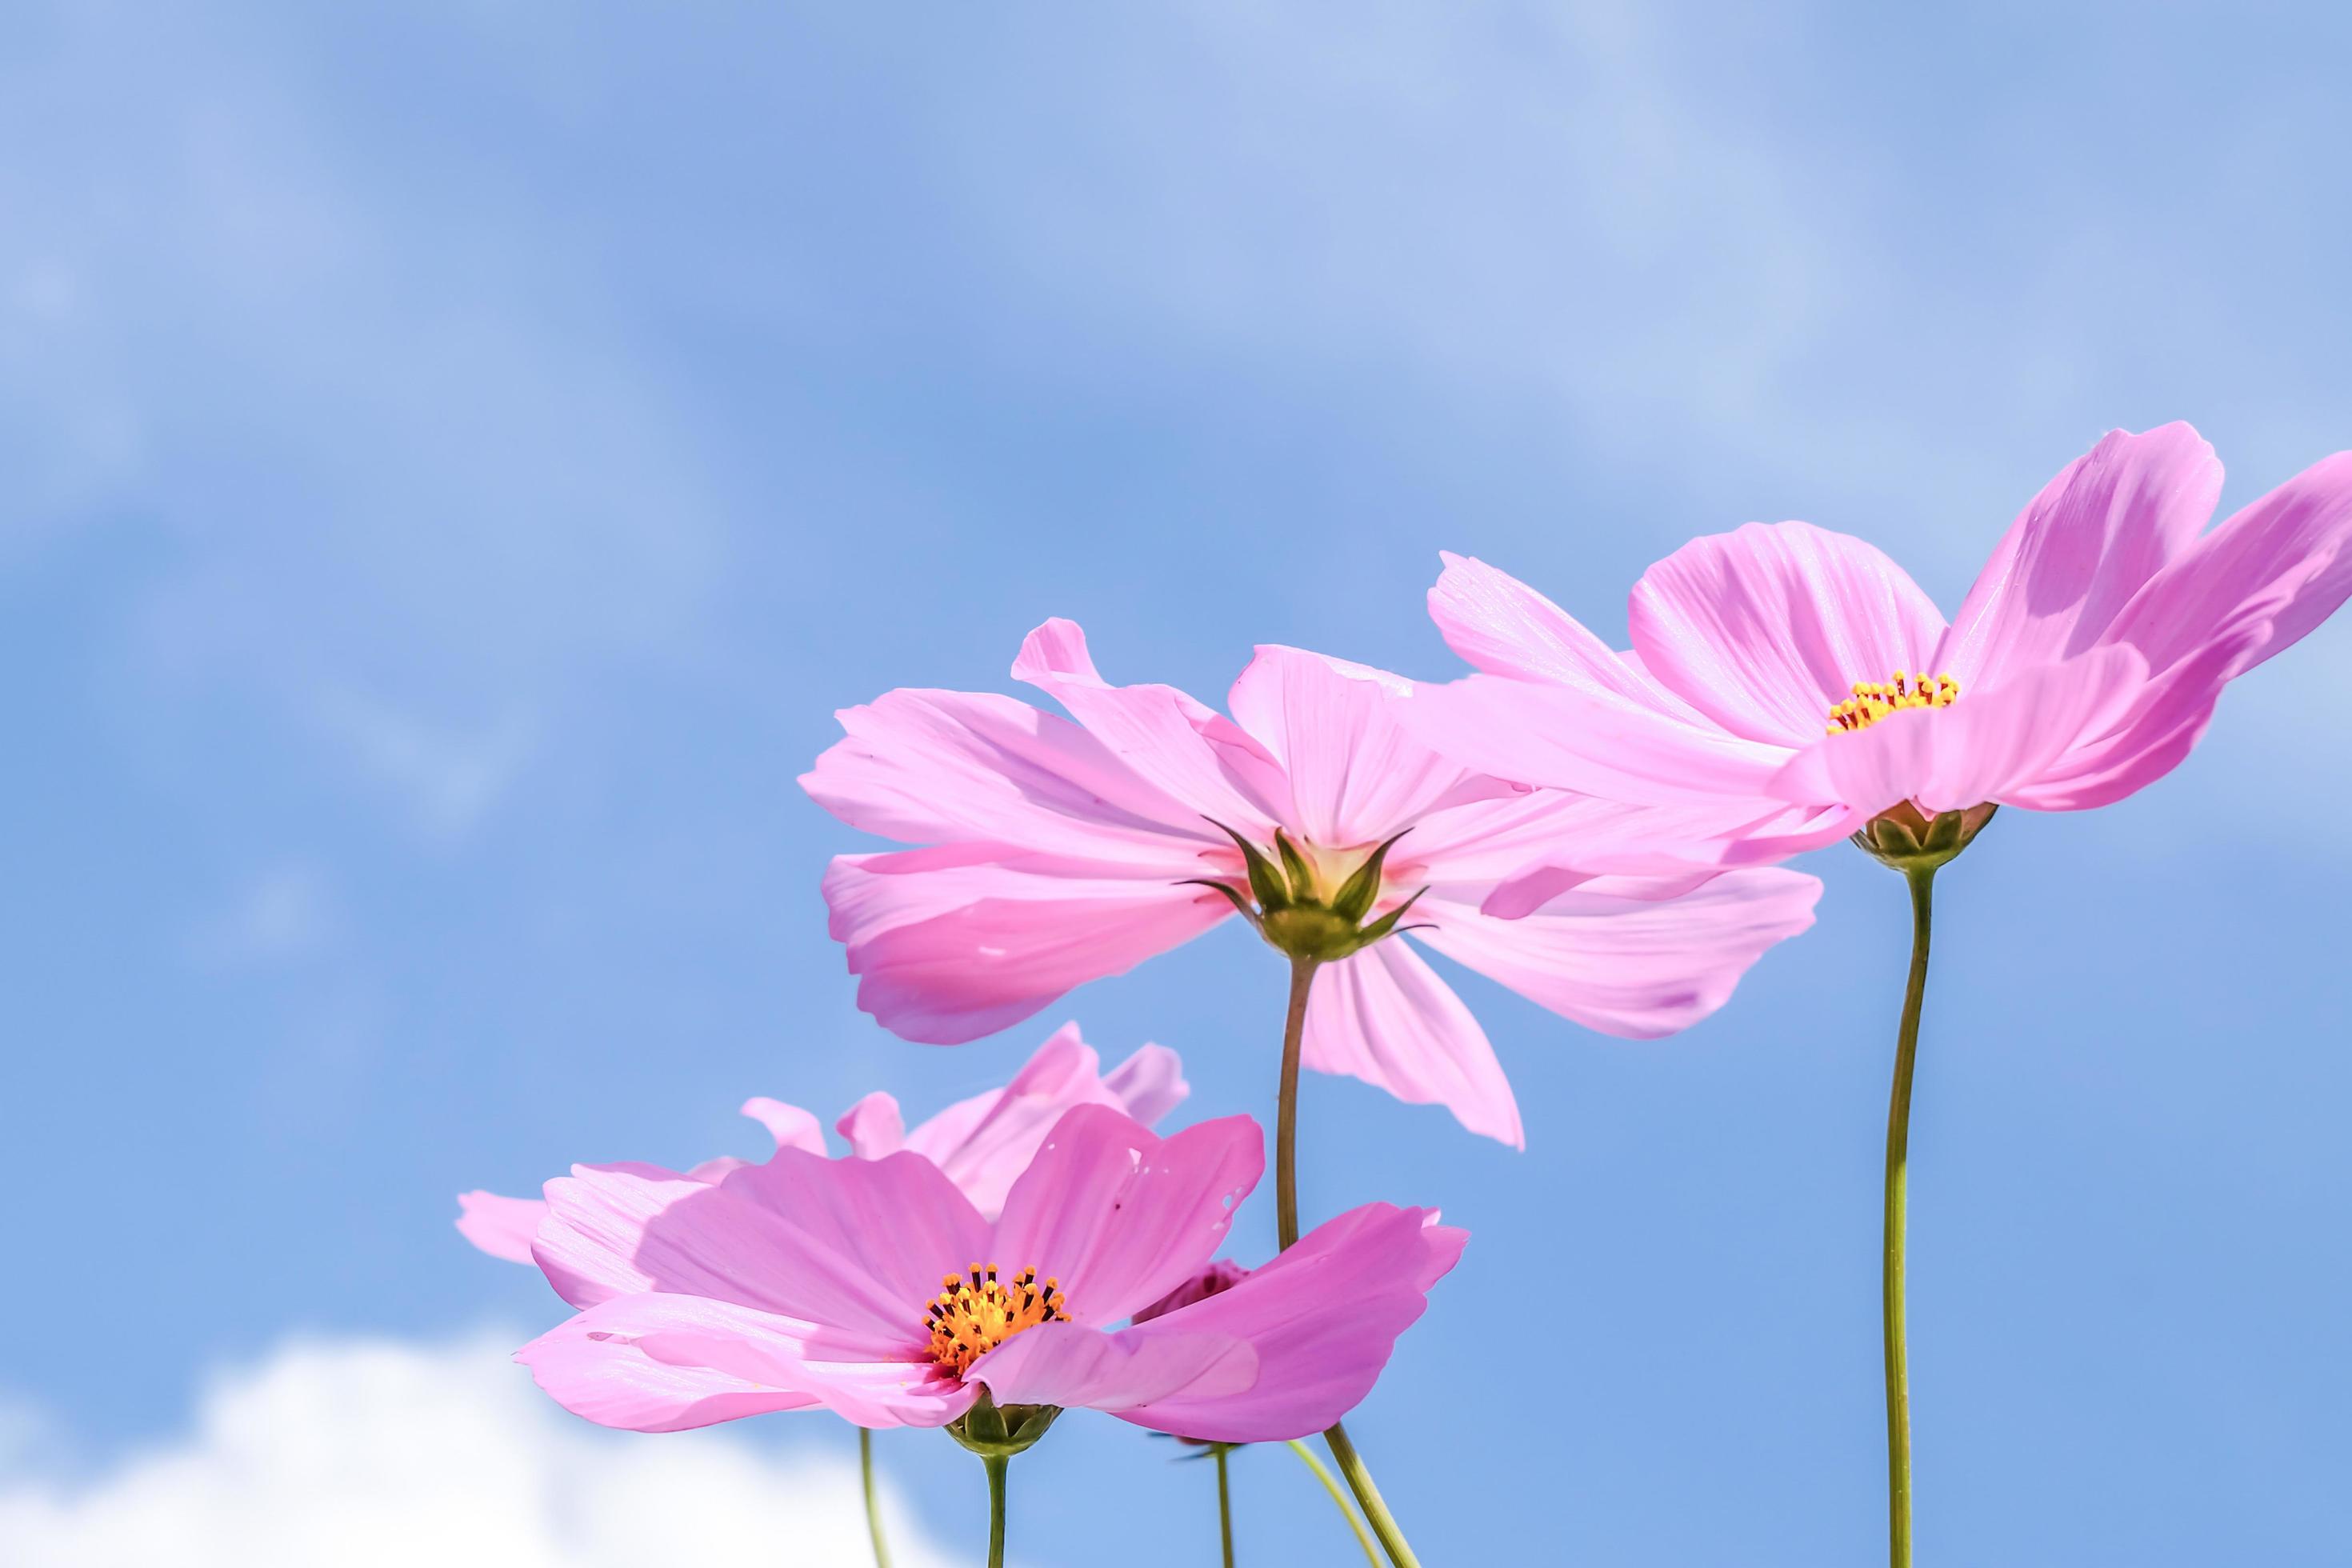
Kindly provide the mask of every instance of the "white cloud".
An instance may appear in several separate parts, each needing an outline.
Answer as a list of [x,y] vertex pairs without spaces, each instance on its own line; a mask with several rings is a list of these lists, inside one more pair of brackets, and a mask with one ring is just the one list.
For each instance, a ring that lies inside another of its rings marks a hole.
[[[486,1338],[443,1345],[350,1340],[289,1344],[261,1363],[221,1377],[203,1399],[191,1432],[93,1477],[67,1482],[36,1473],[29,1443],[0,1447],[0,1534],[9,1568],[632,1568],[644,1563],[755,1563],[813,1568],[870,1563],[854,1464],[808,1452],[766,1453],[722,1434],[645,1438],[601,1432],[565,1415],[541,1397],[508,1358],[512,1340]],[[886,1500],[897,1563],[922,1568],[952,1561]]]

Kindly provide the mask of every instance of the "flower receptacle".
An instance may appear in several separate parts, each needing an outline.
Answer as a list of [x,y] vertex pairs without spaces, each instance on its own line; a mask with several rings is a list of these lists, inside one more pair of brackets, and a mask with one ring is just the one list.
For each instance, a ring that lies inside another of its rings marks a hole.
[[1061,1413],[1059,1406],[1033,1405],[996,1405],[990,1392],[983,1386],[976,1402],[964,1415],[947,1427],[949,1434],[963,1447],[985,1458],[1004,1459],[1025,1451],[1042,1438]]
[[1297,962],[1321,963],[1342,960],[1394,932],[1399,921],[1421,895],[1418,889],[1397,907],[1376,919],[1366,921],[1381,890],[1386,857],[1402,833],[1379,845],[1333,889],[1328,890],[1315,861],[1277,827],[1274,834],[1278,863],[1230,827],[1216,823],[1242,851],[1247,890],[1226,881],[1201,879],[1194,885],[1207,887],[1224,896],[1268,943]]
[[1971,843],[1998,810],[1993,803],[1983,803],[1960,810],[1940,812],[1931,818],[1907,801],[1882,813],[1852,836],[1852,842],[1883,864],[1907,874],[1934,870],[1956,857]]

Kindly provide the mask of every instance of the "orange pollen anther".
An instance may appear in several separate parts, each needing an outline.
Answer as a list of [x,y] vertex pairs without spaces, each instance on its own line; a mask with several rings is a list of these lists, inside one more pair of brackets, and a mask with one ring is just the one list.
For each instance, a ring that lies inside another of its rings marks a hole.
[[975,1361],[1018,1333],[1045,1322],[1068,1319],[1068,1310],[1055,1279],[1039,1283],[1034,1268],[1026,1269],[1010,1281],[1000,1283],[996,1266],[973,1263],[965,1276],[943,1276],[944,1290],[930,1304],[927,1312],[930,1360],[951,1374],[961,1378]]
[[1951,706],[1960,694],[1959,684],[1948,675],[1936,676],[1932,681],[1924,673],[1914,678],[1898,669],[1888,682],[1853,684],[1852,699],[1834,705],[1828,713],[1827,735],[1862,731],[1892,712],[1907,709],[1938,709]]

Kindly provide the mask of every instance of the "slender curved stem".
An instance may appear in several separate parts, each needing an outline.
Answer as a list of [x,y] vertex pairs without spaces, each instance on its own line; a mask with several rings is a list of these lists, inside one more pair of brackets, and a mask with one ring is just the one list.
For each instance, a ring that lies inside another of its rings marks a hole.
[[1228,1468],[1229,1447],[1220,1443],[1213,1449],[1218,1488],[1218,1500],[1223,1568],[1234,1568],[1234,1550]]
[[991,1529],[987,1561],[988,1568],[1003,1568],[1006,1529],[1006,1489],[1009,1458],[983,1455],[983,1463],[987,1472],[991,1504]]
[[1360,1519],[1332,1474],[1303,1442],[1294,1439],[1286,1445],[1315,1475],[1348,1523],[1371,1568],[1381,1568],[1381,1558],[1372,1538]]
[[1907,1200],[1907,1138],[1918,1030],[1929,960],[1933,866],[1906,871],[1913,905],[1913,948],[1901,1019],[1890,1101],[1886,1144],[1883,1285],[1884,1343],[1889,1488],[1890,1568],[1910,1568],[1912,1562],[1912,1482],[1905,1295]]
[[[1286,1013],[1277,1106],[1276,1187],[1278,1234],[1283,1250],[1296,1244],[1299,1237],[1296,1177],[1296,1129],[1299,1076],[1308,996],[1319,961],[1295,956]],[[1395,1568],[1419,1568],[1418,1562],[1343,1426],[1336,1422],[1324,1435],[1339,1469],[1347,1481],[1364,1517]]]
[[877,1568],[890,1568],[890,1559],[879,1508],[872,1451],[872,1432],[861,1426],[858,1430],[860,1460],[866,1513]]

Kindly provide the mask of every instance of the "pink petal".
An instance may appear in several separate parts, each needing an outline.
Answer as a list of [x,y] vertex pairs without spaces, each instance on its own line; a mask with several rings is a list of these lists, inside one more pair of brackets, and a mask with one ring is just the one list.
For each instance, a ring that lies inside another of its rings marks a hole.
[[2352,593],[2352,451],[2326,458],[2239,512],[2186,550],[2117,618],[2109,637],[2138,647],[2154,670],[2163,672],[2218,641],[2240,637],[2252,626],[2263,625],[2267,631],[2246,653],[2241,668],[2260,663],[2296,642],[2327,618]]
[[1304,1065],[1318,1071],[1359,1078],[1411,1104],[1443,1104],[1467,1130],[1523,1148],[1523,1133],[1513,1093],[1484,1031],[1461,1000],[1403,941],[1391,938],[1318,971],[1310,988],[1303,1055]]
[[1279,646],[1262,646],[1228,694],[1234,718],[1286,769],[1293,808],[1285,824],[1315,845],[1335,848],[1376,844],[1437,806],[1496,792],[1491,781],[1469,779],[1463,766],[1438,754],[1400,726],[1390,711],[1391,697],[1411,691],[1411,683],[1366,667]]
[[1190,1095],[1190,1083],[1184,1079],[1180,1056],[1171,1048],[1146,1043],[1105,1078],[1105,1086],[1130,1116],[1148,1126],[1156,1123]]
[[1706,721],[1687,721],[1588,690],[1478,675],[1448,684],[1420,684],[1394,706],[1399,721],[1432,746],[1477,772],[1530,785],[1568,790],[1623,802],[1676,804],[1707,794],[1762,797],[1772,774],[1790,756],[1789,747],[1735,737]]
[[543,1200],[509,1197],[478,1190],[459,1194],[461,1213],[456,1224],[462,1236],[480,1250],[495,1258],[520,1264],[532,1263],[531,1244],[548,1208]]
[[[534,1252],[551,1282],[575,1303],[651,1290],[707,1297],[830,1327],[883,1350],[923,1342],[925,1310],[943,1275],[986,1257],[987,1226],[936,1165],[908,1152],[877,1161],[833,1160],[785,1149],[765,1164],[744,1167],[712,1187],[646,1166],[576,1167],[574,1177],[548,1184],[551,1215]],[[583,1279],[597,1288],[583,1295],[570,1288]]]
[[1217,1251],[1238,1202],[1254,1187],[1264,1168],[1263,1137],[1255,1122],[1243,1115],[1211,1121],[1163,1140],[1116,1110],[1085,1105],[1066,1113],[1013,1187],[996,1227],[989,1259],[1009,1272],[1028,1268],[1058,1281],[1073,1321],[1097,1326],[1116,1321],[1168,1292]]
[[1431,929],[1416,933],[1420,941],[1558,1013],[1603,1033],[1632,1038],[1656,1038],[1689,1026],[1727,1003],[1741,975],[1772,945],[1809,929],[1822,886],[1811,876],[1777,869],[1745,869],[1722,874],[1675,898],[1644,896],[1674,889],[1620,878],[1589,883],[1521,919],[1500,921],[1465,904],[1423,901]]
[[1633,590],[1628,616],[1632,639],[1651,676],[1736,736],[1786,745],[1803,745],[1821,736],[1829,707],[1849,696],[1852,684],[1924,668],[1942,639],[1946,625],[1932,603],[1890,558],[1861,540],[1798,521],[1747,525],[1731,533],[1696,539],[1649,570]]
[[1142,779],[1080,726],[1004,695],[905,689],[838,714],[846,736],[823,754],[800,782],[812,798],[849,826],[905,842],[952,842],[978,839],[1016,845],[1036,851],[1155,866],[1181,862],[1197,844],[1223,842],[1192,807]]
[[974,1362],[964,1381],[986,1384],[997,1403],[1035,1404],[1118,1412],[1168,1399],[1219,1398],[1246,1391],[1259,1377],[1258,1355],[1247,1342],[1223,1333],[1147,1334],[1132,1330],[1111,1333],[1074,1322],[1055,1321],[1021,1332]]
[[845,943],[850,972],[861,977],[857,1005],[900,1037],[927,1043],[955,1044],[980,1037],[1032,1016],[1081,983],[1117,973],[1196,936],[1233,912],[1230,904],[1213,891],[1153,877],[1126,876],[1114,868],[1029,857],[1000,846],[961,846],[950,848],[836,857],[823,881],[835,938]]
[[1460,902],[1481,903],[1487,912],[1513,919],[1598,874],[1690,875],[1718,869],[1737,842],[1758,834],[1796,831],[1808,825],[1815,813],[1780,800],[1727,795],[1694,796],[1675,805],[1629,804],[1541,790],[1515,800],[1480,803],[1435,814],[1401,842],[1389,861],[1400,885],[1426,884],[1434,894]]
[[1061,702],[1094,739],[1136,774],[1199,817],[1214,819],[1245,832],[1269,833],[1288,796],[1279,766],[1240,727],[1176,689],[1161,685],[1110,686],[1097,672],[1076,625],[1056,618],[1032,631],[1013,668],[1013,677],[1044,689]]
[[1372,1204],[1325,1225],[1231,1289],[1129,1330],[1129,1336],[1179,1338],[1208,1333],[1245,1341],[1256,1351],[1260,1373],[1247,1389],[1220,1395],[1188,1391],[1118,1415],[1136,1424],[1202,1440],[1247,1442],[1286,1440],[1326,1429],[1362,1400],[1388,1362],[1396,1339],[1425,1309],[1425,1291],[1459,1255],[1464,1233],[1430,1226],[1432,1212]]
[[884,1158],[906,1146],[907,1141],[901,1112],[894,1096],[877,1090],[861,1099],[835,1122],[835,1130],[849,1142],[854,1158],[872,1160]]
[[[1075,1024],[1066,1024],[1045,1042],[1007,1086],[953,1104],[905,1136],[905,1146],[932,1161],[951,1177],[984,1216],[995,1217],[1010,1189],[1066,1110],[1085,1103],[1133,1111],[1099,1075],[1097,1054],[1083,1041]],[[1167,1058],[1178,1099],[1184,1089],[1171,1053],[1146,1047]],[[1151,1080],[1152,1068],[1148,1062],[1143,1070],[1147,1095],[1161,1096],[1166,1087]]]
[[2222,689],[2270,636],[2268,622],[2248,624],[2171,667],[2143,688],[2129,714],[2105,733],[2093,727],[2031,784],[2004,792],[2003,801],[2036,810],[2080,810],[2114,803],[2164,775],[2184,760],[2209,725]]
[[1952,674],[1967,691],[2001,682],[2009,673],[2074,657],[2095,645],[2136,591],[2198,535],[2219,500],[2223,472],[2210,446],[2186,423],[2174,423],[2143,434],[2115,430],[2057,475],[2018,517],[1970,590],[1932,665],[1932,674]]
[[919,1350],[892,1354],[813,1323],[734,1303],[680,1294],[654,1293],[619,1298],[592,1307],[517,1353],[546,1392],[568,1409],[604,1425],[649,1431],[675,1430],[763,1412],[822,1405],[865,1427],[944,1426],[970,1407],[975,1391],[943,1376]]
[[794,1148],[823,1156],[826,1152],[823,1131],[815,1116],[805,1110],[766,1097],[752,1097],[740,1106],[740,1113],[760,1122],[772,1136],[777,1148]]
[[1691,708],[1653,681],[1640,663],[1616,652],[1548,598],[1511,576],[1478,560],[1441,552],[1446,567],[1428,595],[1429,613],[1450,648],[1480,671],[1576,689],[1686,720],[1695,716]]
[[2075,658],[2022,672],[1992,691],[1966,693],[1948,709],[1898,710],[1858,732],[1825,736],[1790,764],[1776,786],[1793,800],[1833,801],[1871,816],[1910,799],[1930,813],[2007,799],[2042,781],[2056,762],[2081,741],[2105,733],[2124,717],[2147,685],[2147,667],[2135,649],[2109,645]]

